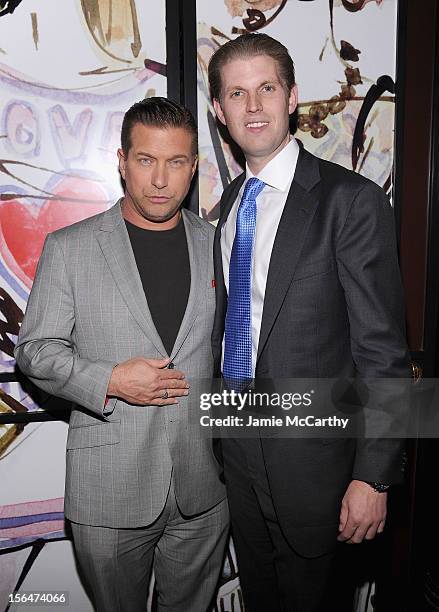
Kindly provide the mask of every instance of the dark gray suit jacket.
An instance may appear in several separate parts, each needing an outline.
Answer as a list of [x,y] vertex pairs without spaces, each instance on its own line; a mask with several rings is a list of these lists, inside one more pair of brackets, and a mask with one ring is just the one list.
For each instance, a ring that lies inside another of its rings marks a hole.
[[[256,365],[256,378],[339,378],[355,376],[365,378],[404,378],[410,375],[405,329],[403,295],[397,259],[393,213],[384,191],[371,181],[338,165],[318,159],[301,148],[294,178],[277,231],[269,267]],[[309,439],[263,438],[262,443],[273,500],[283,530],[298,551],[308,555],[318,555],[331,547],[335,540],[342,497],[351,479],[392,483],[401,480],[401,444],[398,440],[366,439]],[[214,247],[214,260],[217,290],[217,306],[212,337],[216,376],[220,375],[221,353],[227,297],[222,268],[220,238],[221,230],[245,177],[243,173],[230,184],[223,194]],[[223,443],[223,453],[227,452],[227,443]]]

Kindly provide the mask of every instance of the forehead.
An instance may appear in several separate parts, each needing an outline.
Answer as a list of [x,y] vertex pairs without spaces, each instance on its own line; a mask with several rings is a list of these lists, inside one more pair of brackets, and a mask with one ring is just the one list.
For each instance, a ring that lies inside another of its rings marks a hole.
[[270,81],[276,81],[281,82],[279,71],[278,62],[270,56],[264,55],[257,55],[248,57],[236,58],[229,61],[221,68],[221,74],[222,88],[234,87],[239,85],[244,86],[251,86]]
[[174,156],[179,154],[188,156],[191,155],[193,144],[193,136],[186,128],[169,126],[163,127],[149,125],[145,125],[141,123],[135,123],[131,129],[130,136],[131,150],[135,153],[141,151],[152,154],[155,152],[165,153],[170,156]]

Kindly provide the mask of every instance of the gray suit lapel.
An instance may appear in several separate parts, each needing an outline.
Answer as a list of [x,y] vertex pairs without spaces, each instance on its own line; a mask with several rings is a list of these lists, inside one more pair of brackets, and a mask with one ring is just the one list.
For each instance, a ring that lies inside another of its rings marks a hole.
[[222,200],[221,204],[220,213],[220,217],[217,225],[219,229],[223,226],[227,219],[231,209],[238,195],[240,189],[244,182],[246,174],[244,172],[238,176],[227,198]]
[[320,181],[320,176],[317,159],[301,148],[295,174],[279,225],[273,248],[269,266],[258,347],[258,358],[263,350],[280,308],[293,279],[296,267],[304,244],[306,239],[306,235],[319,203],[318,195],[313,188]]
[[97,233],[97,238],[115,282],[119,289],[128,308],[136,321],[163,357],[167,355],[161,339],[154,325],[140,278],[126,227],[122,215],[119,202],[104,214],[100,228]]
[[192,218],[185,209],[182,209],[182,216],[184,224],[188,248],[191,276],[190,290],[186,309],[172,352],[173,358],[179,351],[183,343],[191,329],[197,316],[199,299],[204,299],[206,292],[206,288],[209,281],[208,277],[209,257],[208,248],[208,234],[197,220]]

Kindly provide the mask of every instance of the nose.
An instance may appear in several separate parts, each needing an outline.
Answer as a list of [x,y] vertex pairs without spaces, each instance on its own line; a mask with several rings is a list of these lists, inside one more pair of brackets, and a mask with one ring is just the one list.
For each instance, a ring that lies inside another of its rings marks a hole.
[[253,113],[262,110],[262,105],[258,92],[249,92],[247,98],[247,112]]
[[154,168],[151,179],[152,184],[158,189],[161,189],[167,186],[168,182],[168,173],[167,169],[166,164],[162,163],[155,163]]

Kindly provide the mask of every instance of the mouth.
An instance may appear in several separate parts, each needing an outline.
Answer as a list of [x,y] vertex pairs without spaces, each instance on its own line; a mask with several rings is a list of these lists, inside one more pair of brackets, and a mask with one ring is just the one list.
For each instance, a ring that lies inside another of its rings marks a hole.
[[171,196],[153,195],[149,196],[147,196],[148,200],[152,202],[152,203],[156,203],[161,204],[159,203],[164,203],[168,202],[171,198]]
[[249,122],[245,124],[246,129],[247,129],[253,132],[258,132],[262,130],[267,126],[268,126],[268,122],[262,121],[252,121],[254,122]]

